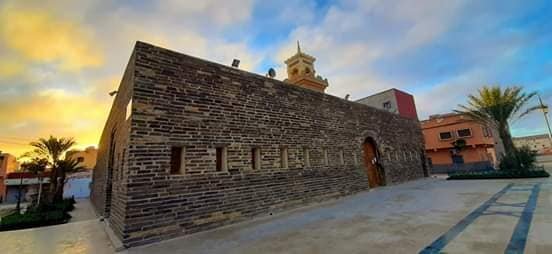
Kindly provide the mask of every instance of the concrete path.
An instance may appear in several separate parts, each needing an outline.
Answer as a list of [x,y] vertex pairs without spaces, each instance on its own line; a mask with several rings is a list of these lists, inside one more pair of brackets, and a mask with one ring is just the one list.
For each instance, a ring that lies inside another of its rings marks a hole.
[[5,254],[40,254],[44,253],[51,254],[92,254],[115,253],[107,236],[104,231],[103,224],[96,219],[89,200],[79,199],[75,206],[76,208],[70,213],[73,217],[68,224],[59,225],[28,229],[0,232],[0,253]]
[[[508,253],[552,253],[552,179],[465,181],[445,181],[441,179],[425,179],[396,186],[386,187],[336,200],[214,230],[124,251],[130,254],[152,253],[156,254],[171,253],[439,253]],[[96,220],[85,220],[78,222],[43,228],[0,233],[1,253],[114,253],[100,223]]]
[[[168,241],[158,244],[132,249],[127,253],[332,253],[505,253],[515,231],[514,251],[521,248],[520,238],[526,238],[523,249],[514,253],[541,253],[552,253],[552,218],[551,193],[552,183],[549,179],[541,180],[448,181],[433,179],[427,179],[359,194],[323,205],[293,211],[288,213]],[[526,208],[525,204],[532,194],[535,202],[532,218],[525,218],[520,230],[516,228],[520,221],[519,217]],[[533,191],[537,184],[540,189],[537,198]],[[506,191],[497,197],[496,195],[507,187]],[[475,210],[480,211],[465,219]]]

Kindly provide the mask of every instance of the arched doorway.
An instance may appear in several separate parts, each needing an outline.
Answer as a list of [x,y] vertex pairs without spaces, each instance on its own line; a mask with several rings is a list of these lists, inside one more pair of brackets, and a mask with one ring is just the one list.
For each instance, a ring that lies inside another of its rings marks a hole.
[[383,170],[380,163],[379,164],[379,159],[377,147],[375,141],[369,137],[365,139],[363,144],[364,162],[367,173],[370,188],[374,188],[376,187],[385,185]]

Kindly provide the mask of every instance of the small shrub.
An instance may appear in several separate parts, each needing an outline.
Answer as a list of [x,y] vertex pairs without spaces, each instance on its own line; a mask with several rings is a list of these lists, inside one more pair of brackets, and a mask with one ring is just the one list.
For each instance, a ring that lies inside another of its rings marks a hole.
[[60,210],[65,212],[69,212],[73,210],[74,210],[75,206],[74,205],[76,202],[74,198],[67,198],[69,199],[64,199],[61,201],[53,204],[43,203],[37,206],[31,208],[33,211],[40,212],[55,211]]
[[527,146],[523,146],[519,148],[516,148],[511,152],[508,153],[503,156],[498,167],[502,170],[513,171],[524,170],[522,171],[530,170],[535,168],[536,157],[537,153],[533,151]]
[[0,231],[12,230],[44,226],[66,223],[71,217],[70,215],[63,211],[58,210],[58,211],[39,212],[33,211],[22,214],[16,213],[3,217],[0,223]]
[[549,173],[544,170],[501,170],[497,171],[475,172],[466,172],[450,174],[447,180],[469,180],[474,179],[472,180],[479,179],[500,179],[523,178],[529,178],[546,177],[550,177]]
[[72,217],[67,213],[73,210],[76,202],[73,197],[68,199],[65,199],[58,203],[52,204],[41,203],[40,205],[29,208],[26,213],[22,214],[16,213],[11,214],[2,218],[0,222],[0,231],[20,229],[52,225],[65,223]]

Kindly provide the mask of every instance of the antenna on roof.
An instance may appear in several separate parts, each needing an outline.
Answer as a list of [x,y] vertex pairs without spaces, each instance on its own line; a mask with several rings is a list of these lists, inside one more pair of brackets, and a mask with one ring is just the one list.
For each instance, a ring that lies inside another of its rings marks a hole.
[[239,67],[240,62],[241,61],[237,59],[233,59],[231,66],[237,68]]
[[301,53],[300,44],[298,39],[297,42],[297,53]]

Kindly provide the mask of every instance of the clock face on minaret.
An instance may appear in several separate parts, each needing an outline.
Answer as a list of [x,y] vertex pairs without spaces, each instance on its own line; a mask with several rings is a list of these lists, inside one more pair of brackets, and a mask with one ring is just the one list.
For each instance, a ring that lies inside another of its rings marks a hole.
[[328,85],[327,80],[323,79],[319,76],[315,76],[316,72],[314,66],[314,62],[317,60],[314,57],[302,52],[300,46],[299,42],[297,42],[297,53],[285,61],[287,69],[288,78],[284,81],[291,84],[313,90],[323,92]]

